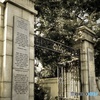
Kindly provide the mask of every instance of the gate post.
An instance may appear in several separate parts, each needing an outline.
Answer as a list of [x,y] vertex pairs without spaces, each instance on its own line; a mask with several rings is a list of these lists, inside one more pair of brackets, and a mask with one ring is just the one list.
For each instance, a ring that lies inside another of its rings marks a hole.
[[[76,31],[76,34],[80,35],[81,37],[82,35],[82,38],[78,40],[75,46],[75,48],[79,48],[80,50],[80,60],[81,70],[80,68],[81,74],[81,92],[84,93],[92,92],[96,92],[98,93],[97,87],[96,84],[95,71],[94,56],[94,46],[95,40],[94,42],[95,38],[95,33],[91,30],[88,28],[84,26],[79,27]],[[90,93],[90,96],[84,96],[80,97],[83,99],[81,100],[99,100],[98,96],[92,96]]]
[[34,16],[35,16],[37,12],[34,8],[34,0],[0,0],[0,100],[34,100]]

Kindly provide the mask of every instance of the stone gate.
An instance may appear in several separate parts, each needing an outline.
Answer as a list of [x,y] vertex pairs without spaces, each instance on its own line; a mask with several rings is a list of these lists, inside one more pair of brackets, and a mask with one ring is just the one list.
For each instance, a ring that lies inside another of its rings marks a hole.
[[[37,13],[37,12],[34,8],[34,0],[0,0],[0,100],[34,100],[34,53],[34,17]],[[80,48],[81,58],[81,92],[99,92],[96,85],[95,76],[94,57],[94,48],[93,48],[95,33],[86,27],[82,26],[83,27],[78,28],[76,32],[79,33],[83,34],[83,36],[82,40],[78,41],[75,47],[76,48]],[[79,99],[86,100],[99,100],[100,98],[100,96],[92,97],[94,96],[84,96]]]

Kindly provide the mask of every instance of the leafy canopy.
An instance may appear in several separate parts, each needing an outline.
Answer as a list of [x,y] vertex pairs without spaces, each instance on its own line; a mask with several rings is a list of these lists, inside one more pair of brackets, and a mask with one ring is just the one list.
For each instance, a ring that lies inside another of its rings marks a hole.
[[[97,33],[97,38],[99,38],[100,38],[100,0],[36,0],[36,4],[35,7],[38,11],[38,13],[35,25],[35,32],[40,35],[54,40],[65,44],[66,45],[72,46],[74,43],[74,38],[76,28],[77,28],[80,26],[84,25],[88,27]],[[41,59],[42,57],[42,61],[44,65],[45,66],[49,65],[53,67],[51,68],[54,68],[58,65],[56,64],[58,61],[59,55],[49,51],[44,50],[36,49],[36,56]],[[96,57],[96,67],[97,73],[99,73],[98,66],[100,66],[100,62],[98,58],[100,58],[100,40],[98,39],[97,43],[95,47],[96,54],[95,59]]]

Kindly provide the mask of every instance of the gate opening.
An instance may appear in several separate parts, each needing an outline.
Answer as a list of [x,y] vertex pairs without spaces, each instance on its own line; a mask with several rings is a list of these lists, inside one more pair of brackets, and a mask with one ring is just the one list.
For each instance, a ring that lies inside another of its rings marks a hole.
[[35,49],[39,48],[40,49],[50,51],[54,53],[60,54],[58,55],[61,57],[57,59],[59,59],[57,63],[57,75],[58,89],[58,93],[57,97],[54,97],[58,100],[76,99],[77,99],[81,98],[77,95],[73,95],[76,93],[80,93],[81,89],[80,91],[81,84],[80,79],[81,76],[80,71],[80,50],[76,50],[71,47],[67,46],[63,44],[47,38],[41,37],[37,35],[34,35],[35,39]]

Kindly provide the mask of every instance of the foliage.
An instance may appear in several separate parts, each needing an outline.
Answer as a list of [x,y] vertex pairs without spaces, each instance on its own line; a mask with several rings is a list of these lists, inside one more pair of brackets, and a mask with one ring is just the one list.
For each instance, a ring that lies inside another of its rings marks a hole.
[[35,95],[35,100],[44,100],[44,97],[46,93],[41,86],[38,86],[40,85],[35,83],[35,93],[34,91]]
[[[38,13],[35,26],[35,32],[43,36],[54,40],[62,43],[66,45],[72,46],[74,44],[74,40],[73,36],[75,35],[75,30],[80,26],[84,25],[88,27],[97,33],[98,37],[100,37],[99,35],[100,33],[100,22],[98,23],[96,22],[100,21],[100,8],[99,3],[100,5],[100,0],[36,0],[36,7],[35,7],[38,11]],[[36,55],[40,60],[42,56],[42,61],[44,65],[45,66],[49,65],[53,68],[52,69],[56,68],[57,64],[58,60],[59,62],[60,55],[56,53],[56,54],[53,53],[49,51],[37,49],[36,51]],[[97,70],[100,65],[99,61],[100,62],[98,58],[100,57],[100,46],[98,46],[100,41],[98,41],[95,47],[96,54],[95,59],[96,57],[96,66]]]
[[[82,0],[84,1],[80,0],[54,0],[56,2],[52,2],[53,0],[46,0],[40,1],[42,0],[36,0],[36,8],[39,12],[37,16],[38,18],[39,16],[39,20],[38,25],[40,22],[40,26],[39,27],[37,26],[41,33],[46,34],[46,36],[51,37],[52,34],[53,36],[53,32],[54,33],[58,34],[57,33],[62,35],[63,34],[72,35],[72,32],[73,34],[76,28],[77,27],[78,27],[82,25],[86,25],[91,28],[96,23],[96,19],[99,19],[100,14],[99,10],[100,8],[99,3],[100,5],[100,1],[96,0]],[[68,38],[69,40],[69,37]]]
[[95,60],[96,70],[95,68],[96,72],[96,75],[100,77],[100,33],[97,34],[98,38],[97,40],[98,40],[95,46]]
[[40,85],[35,83],[35,87],[34,85],[35,89],[35,93],[34,91],[35,95],[35,98],[33,99],[38,100],[51,100],[50,97],[50,95],[48,89],[45,87],[40,86]]

